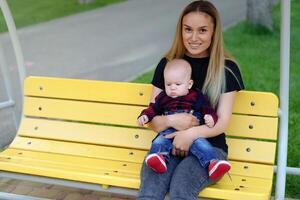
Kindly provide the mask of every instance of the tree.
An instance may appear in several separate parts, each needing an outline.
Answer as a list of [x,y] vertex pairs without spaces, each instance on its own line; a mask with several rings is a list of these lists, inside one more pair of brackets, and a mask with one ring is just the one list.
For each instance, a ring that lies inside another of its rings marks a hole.
[[272,11],[275,0],[247,0],[247,22],[248,20],[251,24],[260,25],[266,28],[270,31],[273,31],[273,24]]

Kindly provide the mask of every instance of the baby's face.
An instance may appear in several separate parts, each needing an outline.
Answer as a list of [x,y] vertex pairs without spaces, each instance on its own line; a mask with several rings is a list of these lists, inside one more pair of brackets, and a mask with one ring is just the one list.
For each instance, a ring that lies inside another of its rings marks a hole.
[[170,70],[169,70],[164,74],[165,82],[165,91],[168,96],[174,98],[181,96],[187,95],[191,87],[193,82],[184,70],[178,69]]

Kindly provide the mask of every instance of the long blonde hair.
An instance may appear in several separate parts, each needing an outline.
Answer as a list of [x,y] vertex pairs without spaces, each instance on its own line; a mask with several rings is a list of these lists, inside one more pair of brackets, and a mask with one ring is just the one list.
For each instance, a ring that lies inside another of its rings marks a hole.
[[213,107],[217,106],[221,93],[225,91],[226,86],[225,77],[225,53],[223,43],[223,39],[221,23],[220,16],[217,10],[213,4],[207,1],[199,0],[191,3],[184,9],[180,16],[177,24],[176,33],[173,43],[170,49],[165,56],[169,61],[175,58],[182,58],[186,52],[186,49],[183,43],[182,34],[182,23],[184,16],[192,12],[202,12],[208,14],[213,20],[214,27],[214,31],[211,44],[208,50],[209,50],[210,58],[206,78],[202,90],[203,93],[207,94],[211,103]]

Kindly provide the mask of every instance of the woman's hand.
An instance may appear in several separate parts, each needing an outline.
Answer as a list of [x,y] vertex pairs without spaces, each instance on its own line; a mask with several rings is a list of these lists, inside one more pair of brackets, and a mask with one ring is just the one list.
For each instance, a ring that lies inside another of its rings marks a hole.
[[173,138],[173,146],[172,153],[173,155],[182,156],[187,156],[189,151],[189,149],[195,139],[195,138],[193,135],[192,129],[186,129],[188,130],[178,131],[177,131],[171,134],[166,135],[165,138],[169,138],[169,139]]
[[172,127],[177,130],[180,131],[188,129],[194,126],[198,126],[199,124],[199,122],[197,118],[191,114],[187,113],[176,113],[178,114],[168,115],[168,126],[171,127]]

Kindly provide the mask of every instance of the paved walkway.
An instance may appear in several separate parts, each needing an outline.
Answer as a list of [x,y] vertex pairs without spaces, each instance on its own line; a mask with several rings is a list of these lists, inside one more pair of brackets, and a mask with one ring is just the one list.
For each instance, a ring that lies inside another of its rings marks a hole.
[[[94,191],[67,187],[48,184],[43,184],[32,182],[26,181],[22,181],[14,180],[6,178],[2,178],[0,181],[0,192],[11,193],[19,195],[29,195],[33,197],[37,197],[47,200],[51,199],[60,200],[132,200],[136,198],[132,196],[127,196],[108,193]],[[11,200],[8,196],[8,198],[4,200]],[[18,200],[22,200],[21,196]],[[1,200],[1,194],[0,197]]]
[[[169,47],[174,35],[176,23],[180,12],[191,0],[130,0],[122,3],[90,11],[32,26],[18,30],[19,37],[24,54],[27,75],[39,75],[103,80],[124,81],[129,81],[148,70],[156,64]],[[6,179],[0,179],[0,191],[22,194],[28,194],[44,198],[68,200],[85,199],[83,200],[106,199],[124,199],[128,198],[86,190],[80,190],[71,188]],[[221,13],[223,26],[227,27],[245,18],[246,8],[246,0],[212,0]],[[14,56],[8,34],[1,34],[0,39],[0,46],[4,53],[5,61],[12,75],[14,95],[17,101],[18,113],[21,109],[19,98],[20,91]],[[13,109],[0,110],[0,147],[6,145],[14,138],[15,130],[12,121]],[[7,97],[2,83],[2,77],[0,74],[0,102]]]

